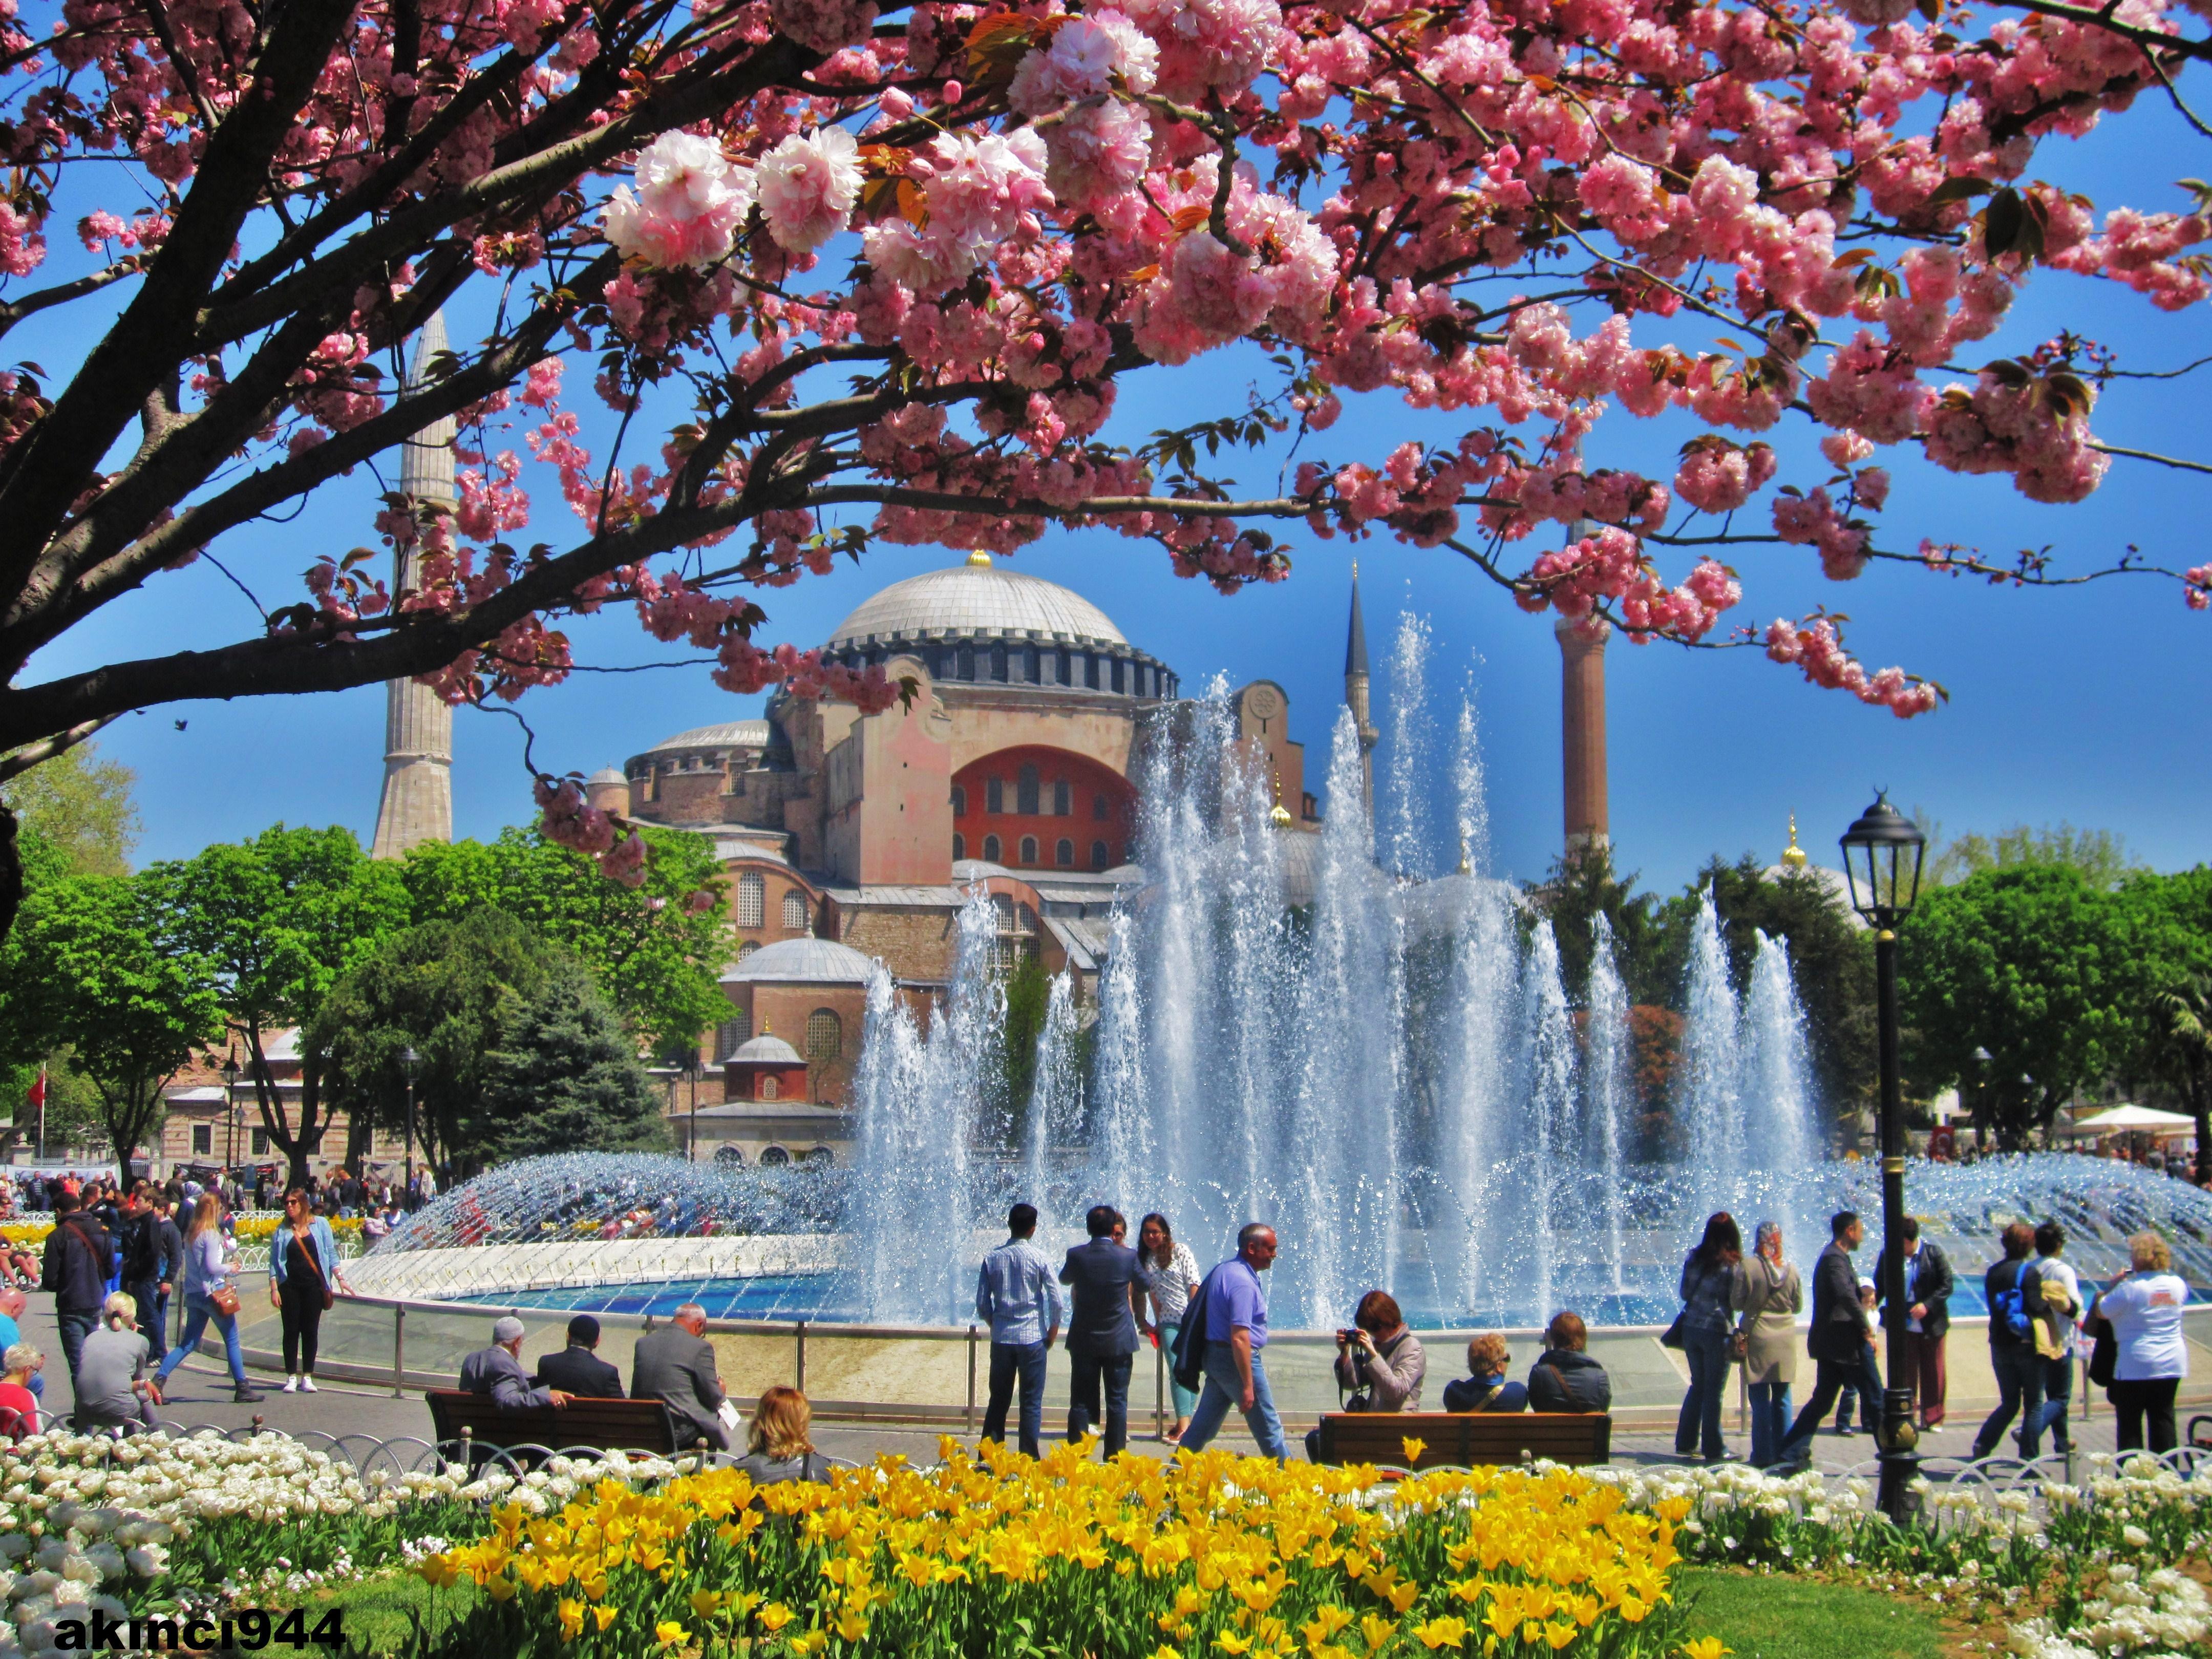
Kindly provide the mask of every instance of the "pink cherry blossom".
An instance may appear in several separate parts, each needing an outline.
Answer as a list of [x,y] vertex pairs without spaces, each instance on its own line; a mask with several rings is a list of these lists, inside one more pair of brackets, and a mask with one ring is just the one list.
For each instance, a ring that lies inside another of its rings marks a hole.
[[780,246],[795,253],[810,252],[846,228],[862,184],[856,140],[843,128],[827,125],[810,135],[793,134],[765,155],[754,169],[759,204],[771,235]]
[[603,216],[607,239],[625,255],[661,267],[708,265],[729,254],[736,231],[752,205],[753,190],[750,173],[730,164],[713,141],[688,132],[665,133],[641,153],[635,172],[638,194],[622,185],[613,191]]

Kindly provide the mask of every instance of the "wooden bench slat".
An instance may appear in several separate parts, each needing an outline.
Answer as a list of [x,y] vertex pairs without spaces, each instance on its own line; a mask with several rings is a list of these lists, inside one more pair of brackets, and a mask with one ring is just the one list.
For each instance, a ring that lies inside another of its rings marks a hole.
[[[1531,1456],[1573,1466],[1601,1463],[1609,1459],[1611,1419],[1607,1413],[1328,1413],[1320,1420],[1320,1460],[1325,1463],[1374,1462],[1417,1468],[1518,1463]],[[1403,1443],[1409,1438],[1424,1442],[1418,1461],[1409,1463]]]
[[489,1396],[452,1390],[433,1390],[427,1394],[435,1436],[441,1442],[459,1439],[465,1427],[476,1443],[496,1447],[538,1445],[556,1449],[569,1446],[672,1454],[682,1449],[674,1417],[662,1400],[572,1400],[568,1406],[501,1409]]

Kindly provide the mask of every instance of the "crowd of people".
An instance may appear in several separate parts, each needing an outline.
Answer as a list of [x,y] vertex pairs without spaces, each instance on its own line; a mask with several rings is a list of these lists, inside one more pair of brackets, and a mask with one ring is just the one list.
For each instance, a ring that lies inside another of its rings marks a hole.
[[[1812,1271],[1811,1322],[1803,1346],[1815,1369],[1812,1394],[1793,1419],[1790,1411],[1805,1293],[1798,1268],[1787,1261],[1779,1223],[1759,1222],[1748,1258],[1735,1218],[1717,1212],[1685,1261],[1679,1289],[1683,1310],[1664,1340],[1684,1352],[1690,1379],[1674,1431],[1677,1455],[1717,1463],[1730,1456],[1722,1432],[1722,1408],[1730,1366],[1743,1365],[1753,1467],[1793,1471],[1810,1465],[1814,1439],[1833,1410],[1835,1432],[1850,1434],[1854,1403],[1864,1432],[1875,1431],[1883,1386],[1878,1347],[1889,1263],[1878,1255],[1871,1277],[1861,1277],[1853,1263],[1866,1231],[1856,1213],[1838,1212]],[[2165,1452],[2177,1445],[2173,1400],[2188,1366],[2181,1322],[2189,1288],[2172,1271],[2169,1245],[2154,1231],[2130,1238],[2130,1270],[2101,1291],[2085,1286],[2064,1255],[2066,1235],[2058,1223],[2013,1221],[1999,1235],[2002,1256],[1984,1275],[1990,1354],[1999,1402],[1977,1431],[1969,1456],[1992,1455],[2011,1426],[2021,1458],[2035,1459],[2047,1431],[2056,1451],[2067,1452],[2077,1340],[2092,1342],[2090,1380],[2105,1388],[2117,1414],[2117,1449]],[[1899,1279],[1905,1302],[1903,1340],[1893,1347],[1893,1385],[1912,1395],[1918,1427],[1929,1430],[1944,1422],[1949,1304],[1956,1281],[1947,1255],[1907,1218]]]
[[[426,1163],[415,1170],[411,1185],[375,1169],[358,1173],[342,1168],[320,1175],[311,1173],[297,1184],[319,1212],[333,1218],[360,1218],[370,1237],[382,1237],[407,1214],[434,1200],[439,1191],[438,1176]],[[217,1194],[230,1213],[276,1208],[289,1188],[275,1165],[210,1170],[187,1167],[172,1174],[165,1184],[175,1194],[179,1208],[188,1210],[206,1190]],[[91,1204],[90,1189],[97,1188],[113,1196],[120,1185],[112,1176],[17,1171],[10,1181],[0,1183],[0,1217],[55,1212],[55,1200],[64,1192],[76,1194]]]

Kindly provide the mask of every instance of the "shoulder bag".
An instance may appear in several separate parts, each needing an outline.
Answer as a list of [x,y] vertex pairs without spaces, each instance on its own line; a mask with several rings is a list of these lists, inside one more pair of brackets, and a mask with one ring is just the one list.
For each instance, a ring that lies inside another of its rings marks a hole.
[[321,1299],[323,1310],[328,1310],[335,1305],[335,1293],[321,1269],[318,1252],[311,1233],[306,1236],[294,1235],[301,1239],[303,1255],[307,1260],[318,1283],[321,1288]]
[[218,1282],[209,1291],[209,1301],[216,1310],[227,1316],[235,1317],[240,1311],[242,1304],[239,1293],[234,1285],[228,1282]]

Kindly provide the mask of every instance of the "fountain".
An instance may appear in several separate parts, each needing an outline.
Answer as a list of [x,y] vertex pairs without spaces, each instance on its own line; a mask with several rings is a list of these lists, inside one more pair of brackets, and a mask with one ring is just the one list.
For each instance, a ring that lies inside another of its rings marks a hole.
[[[1038,1205],[1046,1248],[1074,1238],[1089,1204],[1166,1212],[1203,1261],[1226,1254],[1241,1222],[1267,1218],[1283,1240],[1271,1292],[1273,1323],[1286,1330],[1342,1325],[1364,1290],[1385,1285],[1423,1327],[1533,1326],[1564,1305],[1602,1325],[1664,1323],[1682,1255],[1708,1210],[1782,1221],[1793,1257],[1809,1262],[1836,1207],[1879,1212],[1874,1164],[1829,1158],[1784,942],[1758,936],[1741,987],[1710,892],[1703,896],[1691,941],[1670,1146],[1646,1144],[1628,993],[1601,917],[1586,985],[1563,981],[1559,939],[1513,884],[1491,875],[1478,717],[1470,688],[1449,723],[1432,715],[1428,629],[1408,617],[1396,631],[1390,737],[1376,781],[1382,823],[1365,812],[1358,736],[1347,710],[1331,734],[1327,822],[1316,835],[1273,824],[1270,781],[1240,744],[1224,685],[1172,709],[1140,756],[1142,892],[1115,915],[1095,1011],[1079,1010],[1066,975],[1052,982],[1028,1097],[1002,1097],[1003,992],[994,913],[979,890],[960,913],[951,985],[925,1019],[878,974],[853,1095],[860,1128],[854,1168],[759,1170],[581,1153],[492,1172],[410,1219],[352,1276],[448,1298],[657,1313],[695,1296],[715,1315],[944,1327],[970,1317],[976,1263],[1016,1199]],[[2126,1232],[2157,1225],[2192,1283],[2212,1286],[2212,1200],[2182,1183],[2123,1165],[2047,1154],[1912,1170],[1912,1206],[1961,1267],[1960,1312],[1972,1309],[1996,1228],[2017,1216],[2058,1218],[2087,1275],[2124,1267]]]

